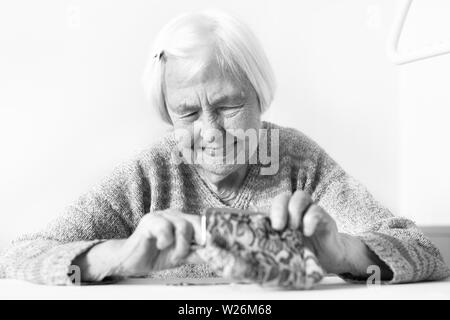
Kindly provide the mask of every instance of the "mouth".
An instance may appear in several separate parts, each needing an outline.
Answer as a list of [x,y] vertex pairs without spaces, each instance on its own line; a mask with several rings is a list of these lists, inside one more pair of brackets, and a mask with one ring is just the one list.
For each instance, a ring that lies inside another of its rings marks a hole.
[[237,144],[237,140],[235,140],[234,143],[224,146],[202,146],[201,149],[202,151],[211,156],[215,156],[222,153],[225,151],[229,150],[230,148],[234,148]]

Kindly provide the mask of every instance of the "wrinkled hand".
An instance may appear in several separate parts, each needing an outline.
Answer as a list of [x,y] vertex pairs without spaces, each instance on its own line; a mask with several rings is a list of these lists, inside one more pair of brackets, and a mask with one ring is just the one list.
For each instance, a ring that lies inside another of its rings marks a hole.
[[301,190],[297,190],[294,194],[283,193],[273,199],[270,215],[272,227],[276,230],[282,230],[286,228],[299,229],[303,234],[306,246],[312,250],[318,259],[321,265],[327,272],[339,274],[346,271],[346,235],[339,233],[334,219],[321,207],[315,204],[309,194]]
[[150,271],[154,271],[176,267],[184,262],[183,261],[190,252],[192,240],[199,241],[200,229],[200,217],[183,213],[170,209],[168,210],[146,214],[141,220],[138,226],[134,232],[123,244],[120,248],[118,254],[119,259],[114,272],[122,276],[133,275],[131,276],[147,275]]
[[98,244],[74,259],[73,264],[80,266],[82,281],[98,281],[110,276],[116,277],[145,276],[154,271],[175,267],[183,263],[185,257],[191,252],[191,244],[193,240],[200,242],[200,216],[185,214],[176,210],[168,209],[168,210],[149,213],[142,217],[133,234],[126,239],[109,240]]

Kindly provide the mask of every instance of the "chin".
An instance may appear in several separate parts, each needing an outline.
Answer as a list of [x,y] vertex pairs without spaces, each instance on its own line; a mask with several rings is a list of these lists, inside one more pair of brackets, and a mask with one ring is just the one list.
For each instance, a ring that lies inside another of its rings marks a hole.
[[203,164],[198,164],[196,165],[198,169],[202,171],[204,174],[208,175],[211,182],[214,183],[214,182],[223,180],[223,178],[237,171],[244,166],[246,165],[242,164],[215,164],[201,163]]

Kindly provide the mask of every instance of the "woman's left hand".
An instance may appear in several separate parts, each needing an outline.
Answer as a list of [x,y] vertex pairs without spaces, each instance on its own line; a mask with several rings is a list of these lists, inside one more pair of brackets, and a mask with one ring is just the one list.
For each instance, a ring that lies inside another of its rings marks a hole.
[[347,251],[349,241],[360,241],[348,235],[338,232],[337,226],[333,218],[321,207],[315,204],[309,194],[301,190],[297,190],[294,194],[283,193],[273,199],[270,215],[272,227],[277,230],[282,230],[287,227],[294,229],[300,229],[303,233],[306,246],[314,252],[321,265],[327,272],[336,274],[349,272],[351,268],[349,264]]

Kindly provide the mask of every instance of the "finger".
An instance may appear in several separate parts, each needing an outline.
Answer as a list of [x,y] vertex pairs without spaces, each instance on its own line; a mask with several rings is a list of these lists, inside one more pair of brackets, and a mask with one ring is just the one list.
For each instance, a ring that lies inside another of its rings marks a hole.
[[185,220],[191,224],[193,231],[191,240],[194,240],[196,244],[201,244],[201,238],[202,234],[201,225],[201,217],[200,215],[192,214],[187,214],[177,210],[173,210],[169,209],[162,212],[163,215],[168,218],[173,217],[177,219],[181,218]]
[[191,224],[193,232],[192,235],[192,241],[193,239],[196,244],[202,244],[203,240],[202,239],[201,216],[200,215],[190,214],[180,213],[181,217],[182,217]]
[[172,259],[174,263],[177,263],[189,254],[190,250],[191,242],[193,235],[193,228],[191,224],[187,221],[180,217],[171,216],[167,218],[172,222],[175,230],[175,244],[174,249],[172,255]]
[[174,243],[174,227],[172,223],[168,220],[164,218],[155,215],[154,218],[149,221],[149,229],[151,237],[156,239],[156,245],[157,249],[162,250],[166,249]]
[[293,229],[299,229],[301,226],[303,217],[308,208],[313,202],[311,197],[308,193],[301,190],[297,190],[292,196],[289,201],[288,208],[289,216],[288,214],[289,220],[289,227]]
[[307,237],[309,237],[313,235],[321,224],[327,224],[329,216],[328,215],[320,206],[313,204],[312,204],[305,214],[303,220],[303,234]]
[[281,193],[275,197],[272,201],[271,209],[270,214],[270,218],[272,227],[276,230],[283,230],[286,226],[288,218],[288,206],[290,195],[289,193]]
[[188,214],[175,210],[167,210],[163,212],[164,216],[181,218],[187,221],[192,225],[193,231],[191,240],[194,240],[195,244],[202,244],[201,216],[200,215],[192,214]]

